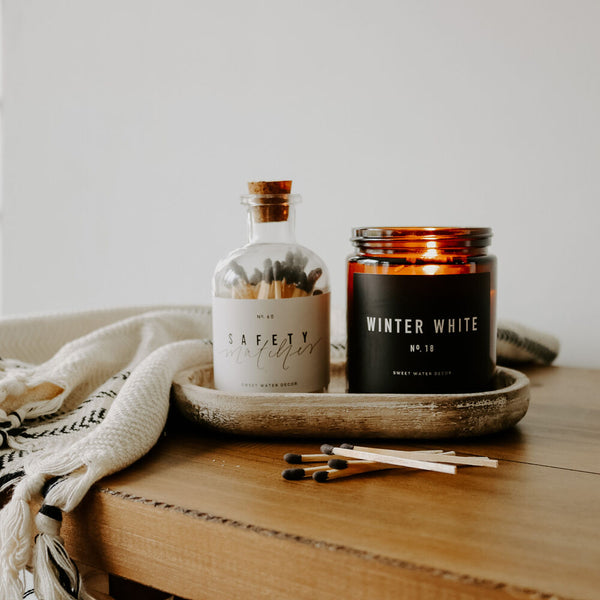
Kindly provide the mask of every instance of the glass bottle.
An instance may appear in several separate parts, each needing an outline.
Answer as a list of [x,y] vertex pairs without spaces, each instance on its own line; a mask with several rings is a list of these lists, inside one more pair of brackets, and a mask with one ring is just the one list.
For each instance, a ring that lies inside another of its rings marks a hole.
[[311,250],[295,242],[295,206],[301,199],[299,195],[291,193],[291,181],[248,183],[250,194],[242,196],[242,203],[248,210],[248,243],[231,253],[217,264],[213,279],[213,351],[215,388],[232,393],[297,392],[323,392],[329,384],[330,326],[330,293],[328,273],[323,261]]
[[496,357],[496,258],[487,252],[492,233],[490,228],[408,227],[367,227],[353,229],[352,241],[357,252],[347,260],[348,286],[347,321],[348,328],[347,383],[348,392],[367,393],[451,393],[486,390],[489,386],[495,369]]

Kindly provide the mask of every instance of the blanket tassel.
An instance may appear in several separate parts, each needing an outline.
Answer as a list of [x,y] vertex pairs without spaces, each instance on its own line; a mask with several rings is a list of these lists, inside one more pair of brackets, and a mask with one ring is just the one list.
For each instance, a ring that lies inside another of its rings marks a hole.
[[93,600],[91,596],[86,592],[82,578],[76,565],[70,558],[59,535],[62,521],[62,512],[58,507],[44,504],[36,516],[35,523],[39,532],[35,539],[33,554],[34,589],[39,600]]
[[4,600],[22,600],[24,589],[21,574],[29,562],[31,555],[32,516],[31,513],[30,502],[35,495],[39,494],[44,483],[44,476],[32,476],[24,478],[15,486],[11,500],[0,512],[0,597]]

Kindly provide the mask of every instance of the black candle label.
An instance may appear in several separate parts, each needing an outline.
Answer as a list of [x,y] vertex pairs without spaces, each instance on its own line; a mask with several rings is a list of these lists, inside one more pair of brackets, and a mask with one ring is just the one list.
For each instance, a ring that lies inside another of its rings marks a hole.
[[469,391],[485,389],[492,374],[493,365],[490,355],[490,306],[491,279],[489,273],[479,273],[452,275],[389,275],[354,273],[353,278],[353,297],[348,309],[348,346],[347,369],[349,392],[366,393],[436,393]]

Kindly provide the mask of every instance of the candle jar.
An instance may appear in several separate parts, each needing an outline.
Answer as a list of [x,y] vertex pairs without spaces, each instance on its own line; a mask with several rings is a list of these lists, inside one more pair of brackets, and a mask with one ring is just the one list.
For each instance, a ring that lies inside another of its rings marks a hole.
[[291,193],[291,181],[272,182],[255,182],[248,184],[250,193],[241,197],[248,212],[249,238],[248,243],[232,252],[217,264],[213,279],[213,359],[215,388],[233,393],[296,392],[322,392],[328,387],[330,355],[330,295],[328,274],[324,263],[313,251],[295,242],[295,207],[301,196]]
[[490,228],[465,228],[369,227],[353,229],[352,241],[357,252],[348,258],[348,292],[347,315],[348,338],[347,359],[347,390],[354,393],[453,393],[488,390],[495,369],[496,353],[496,258],[487,252],[492,233]]

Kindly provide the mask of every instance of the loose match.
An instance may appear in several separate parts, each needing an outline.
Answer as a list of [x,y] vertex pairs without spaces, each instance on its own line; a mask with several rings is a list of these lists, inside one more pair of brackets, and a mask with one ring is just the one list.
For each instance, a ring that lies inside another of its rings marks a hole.
[[374,471],[392,469],[413,469],[455,474],[458,466],[479,466],[497,468],[498,461],[487,457],[477,456],[457,456],[455,452],[438,449],[416,450],[397,450],[353,445],[345,443],[337,447],[329,444],[324,444],[320,447],[321,453],[309,454],[286,453],[283,459],[290,464],[315,463],[324,463],[320,465],[306,468],[291,468],[283,471],[282,476],[288,480],[297,480],[312,477],[315,481],[322,482]]

